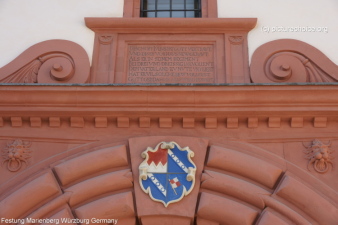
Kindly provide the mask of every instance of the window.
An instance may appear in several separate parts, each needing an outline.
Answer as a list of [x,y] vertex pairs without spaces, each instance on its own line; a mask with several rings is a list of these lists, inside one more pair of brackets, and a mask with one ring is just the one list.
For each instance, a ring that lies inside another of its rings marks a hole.
[[202,17],[201,12],[201,0],[141,0],[141,11],[140,13],[141,17],[174,18],[191,18]]
[[[191,15],[191,11],[195,12],[196,10],[198,15],[192,17],[213,18],[217,18],[217,0],[124,0],[124,8],[123,17],[128,18],[132,17],[136,18],[141,17],[147,17],[156,16],[156,6],[160,2],[164,3],[168,6],[166,11],[170,18],[170,9],[177,7],[177,4],[181,6],[183,10],[178,10],[183,14],[187,16]],[[188,6],[187,8],[188,2],[191,7],[192,3],[193,1],[194,9],[190,10]],[[188,13],[182,13],[182,11],[184,12],[187,10]],[[171,16],[175,17],[175,13]],[[172,5],[175,3],[174,7]],[[151,16],[151,12],[153,13]],[[150,8],[153,7],[153,9]]]

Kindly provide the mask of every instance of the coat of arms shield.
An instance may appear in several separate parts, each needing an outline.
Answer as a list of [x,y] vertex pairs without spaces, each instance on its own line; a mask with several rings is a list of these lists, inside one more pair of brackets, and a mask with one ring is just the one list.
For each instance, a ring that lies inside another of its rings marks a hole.
[[160,142],[153,150],[150,146],[142,153],[142,157],[146,159],[140,164],[139,168],[140,174],[139,179],[142,190],[149,195],[152,200],[162,202],[166,208],[171,203],[178,202],[192,191],[195,183],[195,178],[196,166],[191,158],[194,156],[194,152],[187,147],[181,148],[176,142]]

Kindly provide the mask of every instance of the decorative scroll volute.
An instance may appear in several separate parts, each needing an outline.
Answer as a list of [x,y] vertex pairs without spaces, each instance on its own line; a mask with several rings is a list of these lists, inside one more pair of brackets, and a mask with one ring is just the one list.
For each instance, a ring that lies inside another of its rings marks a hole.
[[88,81],[89,77],[90,68],[88,56],[83,48],[75,43],[63,40],[51,40],[39,43],[29,48],[9,64],[0,69],[0,82],[3,83],[84,83]]
[[289,83],[302,83],[309,82],[307,83],[322,82],[338,82],[338,66],[336,65],[321,52],[312,46],[300,41],[289,39],[281,39],[283,40],[278,40],[267,43],[259,47],[252,56],[252,60],[250,68],[250,75],[253,83],[280,83],[284,82]]

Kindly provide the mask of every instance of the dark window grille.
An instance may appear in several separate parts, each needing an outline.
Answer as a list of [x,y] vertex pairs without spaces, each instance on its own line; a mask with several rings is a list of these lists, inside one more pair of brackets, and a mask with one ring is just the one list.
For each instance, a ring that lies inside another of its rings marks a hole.
[[141,0],[141,11],[140,13],[141,17],[164,18],[196,18],[201,17],[201,0]]

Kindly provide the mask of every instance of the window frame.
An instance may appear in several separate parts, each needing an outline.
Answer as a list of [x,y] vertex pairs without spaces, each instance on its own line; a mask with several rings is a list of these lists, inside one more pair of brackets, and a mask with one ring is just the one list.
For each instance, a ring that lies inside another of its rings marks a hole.
[[[183,8],[178,9],[174,9],[172,8],[173,4],[172,5],[172,0],[168,0],[169,5],[169,9],[158,9],[159,0],[154,0],[155,5],[155,9],[147,9],[145,5],[144,6],[145,0],[141,0],[140,17],[153,18],[200,18],[202,17],[202,13],[201,0],[193,0],[194,5],[194,9],[187,9],[187,0],[182,0],[183,6]],[[179,17],[173,16],[174,12],[183,12],[184,17]],[[163,17],[157,15],[160,13],[163,12],[169,13],[169,17]],[[187,13],[189,12],[193,12],[194,17],[189,17]],[[147,14],[149,13],[154,13],[154,17],[152,16],[148,16]],[[197,8],[196,6],[197,3]]]
[[[216,18],[218,17],[217,6],[217,0],[200,0],[201,2],[201,18]],[[124,0],[124,10],[123,17],[140,17],[141,7],[141,1],[143,0]],[[181,18],[184,19],[186,18]]]

